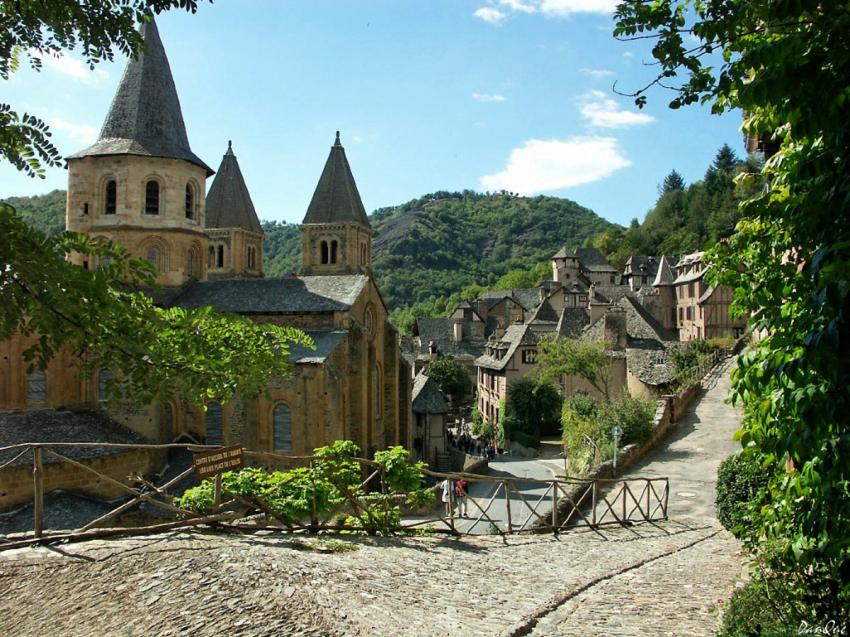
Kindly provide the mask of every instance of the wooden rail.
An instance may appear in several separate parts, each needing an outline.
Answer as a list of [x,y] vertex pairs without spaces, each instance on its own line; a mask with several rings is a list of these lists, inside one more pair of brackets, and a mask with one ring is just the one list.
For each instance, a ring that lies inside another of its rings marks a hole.
[[[281,519],[259,498],[247,499],[224,489],[220,476],[215,477],[214,504],[210,515],[202,515],[175,505],[170,490],[194,471],[191,467],[158,487],[140,476],[131,476],[134,487],[56,451],[72,448],[107,448],[115,451],[145,449],[183,449],[190,452],[209,451],[220,446],[187,444],[44,443],[24,443],[0,448],[0,452],[18,452],[12,461],[31,450],[33,454],[33,532],[13,540],[0,536],[0,550],[33,543],[139,534],[139,527],[102,526],[143,503],[162,509],[177,520],[145,527],[151,533],[179,528],[211,524],[225,528],[244,528],[243,518],[253,513],[265,514],[266,521],[273,520],[275,529],[316,533],[322,530],[369,531],[366,527],[333,523],[340,512],[353,513],[374,526],[389,524],[389,500],[385,497],[379,507],[355,495],[343,485],[335,484],[345,499],[330,511],[319,516],[314,490],[310,518],[296,522]],[[510,534],[534,532],[558,533],[576,526],[595,528],[609,524],[628,525],[667,519],[668,478],[600,479],[559,478],[549,479],[491,477],[460,472],[448,473],[423,470],[423,474],[438,482],[449,481],[450,513],[443,516],[443,502],[437,502],[433,510],[423,515],[406,515],[393,532],[406,533],[425,528],[433,532],[460,535],[491,533]],[[125,493],[129,499],[112,510],[74,531],[58,533],[44,530],[44,456],[54,461],[70,465]],[[366,476],[359,488],[386,495],[388,490],[383,468],[370,459],[356,458]],[[466,497],[465,508],[472,516],[460,518],[454,486],[460,480],[493,492]],[[316,457],[287,455],[243,449],[244,456],[259,461],[295,461],[312,466]],[[264,528],[256,523],[250,528]]]

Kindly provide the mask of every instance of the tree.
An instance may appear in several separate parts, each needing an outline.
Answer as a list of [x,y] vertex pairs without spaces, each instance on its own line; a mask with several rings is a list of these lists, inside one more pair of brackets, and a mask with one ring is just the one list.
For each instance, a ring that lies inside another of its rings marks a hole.
[[537,444],[541,435],[550,435],[557,434],[560,427],[561,397],[557,389],[549,383],[540,383],[530,378],[523,378],[513,383],[508,387],[504,410],[504,434],[507,439],[516,441],[526,446],[533,446]]
[[430,361],[426,368],[427,375],[437,383],[443,393],[451,398],[453,406],[458,406],[474,389],[468,373],[462,363],[450,356],[444,356]]
[[[43,368],[60,348],[69,347],[78,355],[84,370],[111,368],[120,379],[113,393],[140,403],[175,394],[200,405],[208,398],[226,401],[236,395],[252,395],[263,389],[270,374],[290,375],[292,368],[287,356],[292,343],[312,347],[312,340],[296,329],[259,325],[239,316],[224,316],[207,309],[192,311],[156,308],[150,296],[138,290],[154,288],[155,271],[145,260],[131,259],[121,245],[68,232],[49,237],[27,225],[10,205],[0,202],[0,341],[18,334],[34,338],[34,344],[25,353],[26,361]],[[0,77],[8,79],[25,55],[38,70],[41,56],[52,55],[80,46],[90,66],[112,58],[115,50],[134,56],[143,44],[135,25],[168,8],[179,6],[193,12],[198,8],[196,0],[135,0],[109,4],[58,0],[50,3],[0,3]],[[0,105],[0,156],[33,177],[43,173],[43,165],[54,165],[61,156],[49,140],[49,132],[41,120],[25,114],[21,117],[8,105]],[[98,257],[111,263],[91,272],[64,259],[71,251]]]
[[610,346],[608,342],[590,343],[568,338],[559,338],[553,334],[546,334],[540,338],[538,345],[537,372],[539,380],[543,383],[557,381],[563,376],[580,376],[598,391],[607,401],[609,397],[608,376],[609,361],[606,351]]
[[683,177],[674,169],[664,179],[662,187],[662,194],[678,190],[685,190],[685,183]]
[[[711,281],[735,287],[735,311],[750,314],[750,326],[765,335],[740,358],[733,377],[733,398],[744,405],[744,423],[737,437],[770,471],[769,505],[751,504],[745,542],[770,574],[784,581],[796,612],[811,622],[829,618],[841,626],[850,623],[850,448],[850,231],[848,164],[850,101],[850,8],[845,1],[827,0],[816,3],[735,2],[731,0],[704,3],[671,0],[663,2],[625,2],[617,8],[616,37],[656,39],[652,51],[660,69],[657,78],[633,93],[638,106],[645,105],[649,88],[662,85],[673,90],[672,109],[701,101],[717,113],[741,109],[745,114],[744,133],[770,151],[762,176],[764,187],[739,207],[742,217],[729,241],[713,250]],[[766,553],[762,546],[777,547]]]

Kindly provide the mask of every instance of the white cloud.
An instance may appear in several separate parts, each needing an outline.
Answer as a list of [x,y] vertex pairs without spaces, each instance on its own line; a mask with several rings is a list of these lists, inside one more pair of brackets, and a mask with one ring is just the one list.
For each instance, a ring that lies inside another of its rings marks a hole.
[[619,3],[619,0],[542,0],[540,3],[540,10],[544,15],[554,17],[564,17],[576,13],[600,13],[604,14],[613,13],[616,7]]
[[591,76],[595,78],[599,78],[608,77],[614,75],[613,71],[605,69],[600,69],[582,68],[581,71],[583,74]]
[[623,57],[629,59],[634,57],[634,53],[630,51],[627,51],[623,53]]
[[472,93],[472,98],[477,101],[484,102],[503,102],[507,99],[503,95],[499,94]]
[[475,11],[473,15],[491,24],[500,24],[507,16],[507,14],[497,9],[490,7],[481,7]]
[[52,117],[47,120],[51,128],[63,132],[76,141],[83,143],[94,143],[97,139],[98,133],[98,129],[90,125],[73,123],[59,117]]
[[656,119],[649,114],[629,110],[621,109],[616,101],[600,91],[592,91],[583,97],[583,102],[580,108],[582,116],[588,120],[591,127],[604,128],[623,128],[651,123]]
[[68,76],[86,83],[93,83],[103,79],[108,78],[108,73],[101,69],[92,70],[83,62],[75,58],[73,58],[61,52],[56,56],[49,54],[41,54],[34,50],[30,50],[30,54],[35,58],[40,59],[44,67],[54,70],[64,75]]
[[504,6],[516,12],[520,12],[529,14],[537,12],[537,8],[532,4],[518,0],[498,0],[500,5]]
[[621,154],[616,138],[596,136],[575,136],[563,141],[532,139],[512,151],[506,167],[502,172],[481,177],[481,186],[490,190],[506,190],[526,194],[572,187],[604,179],[616,171],[631,165],[630,161]]

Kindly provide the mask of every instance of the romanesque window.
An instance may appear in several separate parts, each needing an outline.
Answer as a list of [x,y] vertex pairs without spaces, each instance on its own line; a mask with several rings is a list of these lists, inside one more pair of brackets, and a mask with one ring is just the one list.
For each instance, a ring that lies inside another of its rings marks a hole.
[[216,267],[220,268],[224,268],[224,245],[217,245],[217,252]]
[[97,396],[99,402],[108,402],[112,397],[109,384],[111,379],[111,372],[107,369],[101,369],[98,374]]
[[106,185],[105,192],[105,214],[109,215],[116,214],[117,208],[117,184],[115,180],[109,180]]
[[191,183],[187,183],[185,190],[185,215],[187,219],[194,219],[195,196],[194,192],[194,188]]
[[195,275],[195,250],[190,248],[187,252],[186,263],[186,274],[191,277]]
[[320,245],[321,259],[321,264],[329,264],[329,249],[327,241],[322,241]]
[[146,183],[145,194],[145,213],[151,215],[158,215],[160,210],[159,202],[160,196],[160,187],[158,182],[154,180],[151,180]]
[[336,240],[332,240],[330,246],[330,256],[329,263],[333,264],[337,263],[338,244]]
[[155,247],[152,246],[147,249],[146,257],[149,262],[153,265],[157,267],[159,266],[159,255],[160,257],[159,250]]
[[211,445],[222,445],[224,441],[223,436],[223,413],[221,405],[216,402],[208,403],[206,414],[206,444]]
[[283,451],[292,451],[292,415],[291,410],[286,404],[279,404],[274,408],[273,417],[273,449]]
[[27,404],[42,404],[47,402],[47,378],[45,372],[38,370],[34,370],[27,375]]

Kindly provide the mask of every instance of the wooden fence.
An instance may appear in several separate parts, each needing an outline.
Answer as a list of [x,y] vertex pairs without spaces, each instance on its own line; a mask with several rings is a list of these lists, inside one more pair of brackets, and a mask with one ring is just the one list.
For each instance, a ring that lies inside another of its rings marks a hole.
[[[366,476],[356,491],[335,482],[344,499],[332,510],[319,513],[313,493],[313,514],[301,521],[283,520],[258,497],[247,499],[222,488],[221,476],[215,476],[214,509],[206,515],[175,506],[173,487],[192,474],[195,468],[190,467],[161,485],[155,485],[140,476],[128,476],[128,483],[121,482],[59,452],[69,448],[127,449],[183,449],[192,453],[223,448],[218,446],[175,444],[150,445],[97,443],[27,443],[0,448],[0,453],[15,453],[14,457],[0,466],[1,470],[31,450],[33,459],[33,531],[21,537],[0,539],[0,550],[33,544],[80,540],[123,535],[143,535],[202,525],[241,529],[271,528],[301,532],[346,531],[407,533],[425,528],[433,532],[460,535],[489,533],[560,532],[576,526],[630,525],[639,522],[652,522],[666,519],[669,487],[667,478],[603,479],[561,479],[504,478],[461,473],[442,473],[424,470],[424,474],[437,481],[438,502],[425,514],[403,514],[400,524],[391,524],[387,497],[376,503],[366,498],[354,496],[354,492],[388,493],[387,481],[381,466],[368,459],[356,458]],[[89,473],[124,492],[129,499],[116,508],[73,531],[47,531],[44,527],[44,464],[46,457]],[[173,519],[153,525],[136,527],[106,525],[143,503],[164,510]],[[243,449],[244,456],[257,462],[293,461],[312,466],[314,456],[291,456]],[[339,513],[352,513],[370,524],[366,526],[338,523]],[[455,495],[455,487],[460,480],[467,481],[469,491],[485,491],[462,498]],[[448,482],[449,505],[439,501],[444,480]],[[265,513],[265,523],[255,517],[249,525],[245,517]]]

